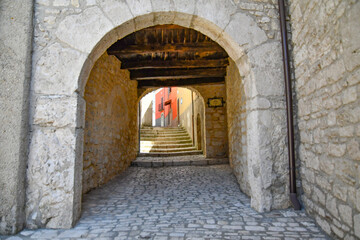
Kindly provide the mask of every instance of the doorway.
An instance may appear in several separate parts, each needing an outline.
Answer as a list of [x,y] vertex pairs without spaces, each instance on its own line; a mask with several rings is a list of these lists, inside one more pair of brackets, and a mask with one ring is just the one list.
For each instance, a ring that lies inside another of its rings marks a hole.
[[165,125],[165,120],[164,113],[161,113],[161,127],[164,127]]

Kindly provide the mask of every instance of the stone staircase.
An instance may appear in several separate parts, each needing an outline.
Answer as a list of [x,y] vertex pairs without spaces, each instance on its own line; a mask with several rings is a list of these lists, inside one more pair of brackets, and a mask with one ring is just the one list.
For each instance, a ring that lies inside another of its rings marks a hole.
[[172,156],[193,155],[202,154],[202,151],[197,149],[193,146],[192,141],[189,135],[184,128],[180,127],[142,127],[140,131],[140,152],[139,156],[150,156],[154,157],[167,156]]

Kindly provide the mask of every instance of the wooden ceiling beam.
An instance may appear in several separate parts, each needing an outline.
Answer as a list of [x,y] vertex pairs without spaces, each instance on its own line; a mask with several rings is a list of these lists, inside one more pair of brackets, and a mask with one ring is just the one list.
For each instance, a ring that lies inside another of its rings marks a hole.
[[162,87],[183,86],[200,85],[209,84],[220,83],[224,83],[226,78],[222,77],[214,77],[212,78],[200,78],[180,79],[169,79],[165,81],[156,79],[144,81],[138,81],[138,88]]
[[202,53],[202,54],[206,53],[211,54],[219,52],[225,52],[218,44],[210,42],[197,42],[199,43],[175,44],[152,44],[120,46],[116,43],[110,47],[106,52],[110,55],[117,55],[123,57],[139,54],[138,55],[161,53],[167,52],[165,53]]
[[134,70],[147,69],[156,69],[169,68],[173,69],[180,68],[209,68],[226,67],[229,63],[227,58],[225,59],[209,59],[187,60],[162,60],[140,61],[123,61],[121,64],[121,68],[124,69]]
[[169,79],[177,79],[200,78],[224,77],[226,74],[226,67],[220,68],[208,68],[186,69],[167,69],[169,68],[161,69],[153,69],[131,70],[130,73],[130,80],[139,80],[160,79],[164,80]]

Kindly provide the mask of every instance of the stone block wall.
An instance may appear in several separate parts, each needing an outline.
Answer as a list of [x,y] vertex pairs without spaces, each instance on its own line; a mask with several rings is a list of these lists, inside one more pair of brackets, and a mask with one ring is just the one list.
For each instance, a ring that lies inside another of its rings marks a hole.
[[[262,92],[256,93],[256,97],[250,98],[246,95],[246,91],[249,91],[249,80],[241,78],[237,65],[231,60],[227,71],[226,82],[227,104],[228,130],[230,163],[233,168],[241,189],[245,193],[252,197],[262,188],[266,189],[270,193],[265,195],[263,205],[268,207],[268,209],[276,209],[289,207],[290,203],[287,197],[289,191],[288,186],[289,182],[288,173],[287,148],[285,136],[286,134],[286,116],[283,111],[285,104],[285,99],[282,93],[283,89],[279,88],[276,89],[276,94],[270,94],[266,91],[274,91],[274,85],[268,80],[267,76],[263,76],[264,82],[257,90]],[[259,50],[258,54],[260,54],[264,60],[263,67],[267,64],[265,60],[269,54],[276,56],[280,52],[264,52]],[[248,147],[253,147],[254,145],[259,146],[259,152],[248,151]],[[268,171],[261,178],[260,185],[255,179],[259,177],[261,171]],[[264,162],[259,162],[253,161],[254,158],[258,160],[258,157],[264,158]],[[255,128],[257,116],[261,119],[259,125]],[[278,78],[280,87],[283,83],[283,78]],[[267,146],[271,146],[271,152],[265,150]],[[283,66],[279,64],[279,69]]]
[[[202,152],[206,154],[206,150],[205,137],[206,139],[205,132],[205,109],[204,100],[195,90],[194,92],[194,134],[195,140],[194,138],[195,146],[200,150],[204,151]],[[197,122],[199,116],[200,122],[200,129],[198,129],[198,124]],[[201,148],[202,149],[199,149],[198,143],[200,142]],[[200,135],[197,134],[200,133]]]
[[292,35],[293,49],[298,116],[299,142],[300,171],[304,193],[302,197],[306,211],[313,216],[324,231],[336,239],[349,239],[360,238],[360,94],[360,1],[332,1],[290,0],[290,13],[292,28]]
[[251,190],[248,175],[248,166],[246,152],[246,99],[242,82],[239,72],[234,62],[231,60],[227,70],[226,83],[227,107],[227,116],[229,147],[229,161],[238,180],[241,190],[248,195],[251,196]]
[[136,158],[138,145],[137,97],[137,83],[130,80],[128,71],[120,69],[120,62],[115,56],[109,56],[105,53],[102,57],[98,59],[93,68],[86,86],[84,96],[86,103],[85,127],[84,134],[83,193],[107,182],[124,170],[130,165],[131,161]]
[[[237,59],[228,51],[238,70],[233,66],[234,71],[238,71],[241,79],[240,85],[232,86],[230,76],[237,78],[229,70],[233,69],[229,65],[227,80],[227,85],[233,87],[228,89],[233,98],[226,101],[232,106],[244,104],[241,111],[230,110],[228,117],[232,119],[229,126],[238,121],[245,120],[242,124],[247,130],[241,130],[233,128],[228,131],[233,145],[229,150],[234,151],[236,145],[243,149],[235,151],[232,158],[239,164],[241,159],[247,159],[241,164],[247,164],[247,167],[239,165],[233,165],[240,184],[242,189],[251,196],[251,206],[259,211],[267,211],[274,209],[286,208],[290,206],[288,194],[289,190],[288,163],[288,158],[286,140],[286,122],[283,68],[279,26],[278,0],[240,1],[233,1],[238,7],[238,13],[233,14],[231,18],[241,20],[235,25],[231,23],[226,27],[227,33],[239,42],[240,39],[247,38],[246,34],[251,32],[251,41],[244,40],[244,44],[239,43],[245,49],[245,55]],[[252,18],[243,19],[240,12],[244,13]],[[242,84],[244,85],[243,96],[241,92]],[[247,170],[247,177],[244,176]],[[248,60],[251,64],[247,65]]]
[[[109,46],[119,39],[139,29],[159,24],[176,24],[198,30],[215,41],[226,50],[237,66],[244,84],[247,108],[246,124],[249,179],[252,183],[251,206],[260,211],[286,207],[287,192],[282,191],[287,184],[287,162],[284,153],[285,129],[283,96],[281,52],[276,4],[275,0],[259,0],[189,1],[185,5],[183,0],[164,1],[144,0],[141,5],[137,0],[118,1],[108,0],[99,1],[37,0],[35,6],[32,80],[33,88],[32,106],[35,117],[30,123],[32,127],[27,177],[27,198],[26,209],[28,227],[66,228],[72,226],[80,216],[83,155],[82,144],[85,112],[83,94],[85,84],[94,63]],[[224,135],[219,138],[221,147],[213,147],[227,152],[226,108],[211,110],[206,114],[212,114],[222,122]],[[207,129],[205,135],[209,138]]]
[[205,135],[206,153],[206,157],[228,157],[228,146],[227,129],[226,108],[226,104],[222,107],[212,108],[208,107],[207,102],[209,98],[218,97],[222,97],[226,102],[226,93],[224,84],[214,84],[210,85],[204,85],[194,86],[193,88],[197,90],[203,98],[205,103]]

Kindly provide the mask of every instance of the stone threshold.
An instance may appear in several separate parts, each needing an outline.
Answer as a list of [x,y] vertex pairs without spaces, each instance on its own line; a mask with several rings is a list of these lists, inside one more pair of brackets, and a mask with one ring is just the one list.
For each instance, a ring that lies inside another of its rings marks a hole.
[[229,162],[228,158],[206,158],[203,156],[198,156],[191,155],[187,156],[183,156],[161,157],[139,157],[134,161],[131,164],[131,166],[138,167],[144,167],[153,168],[160,167],[183,166],[205,166],[210,165],[229,164]]

